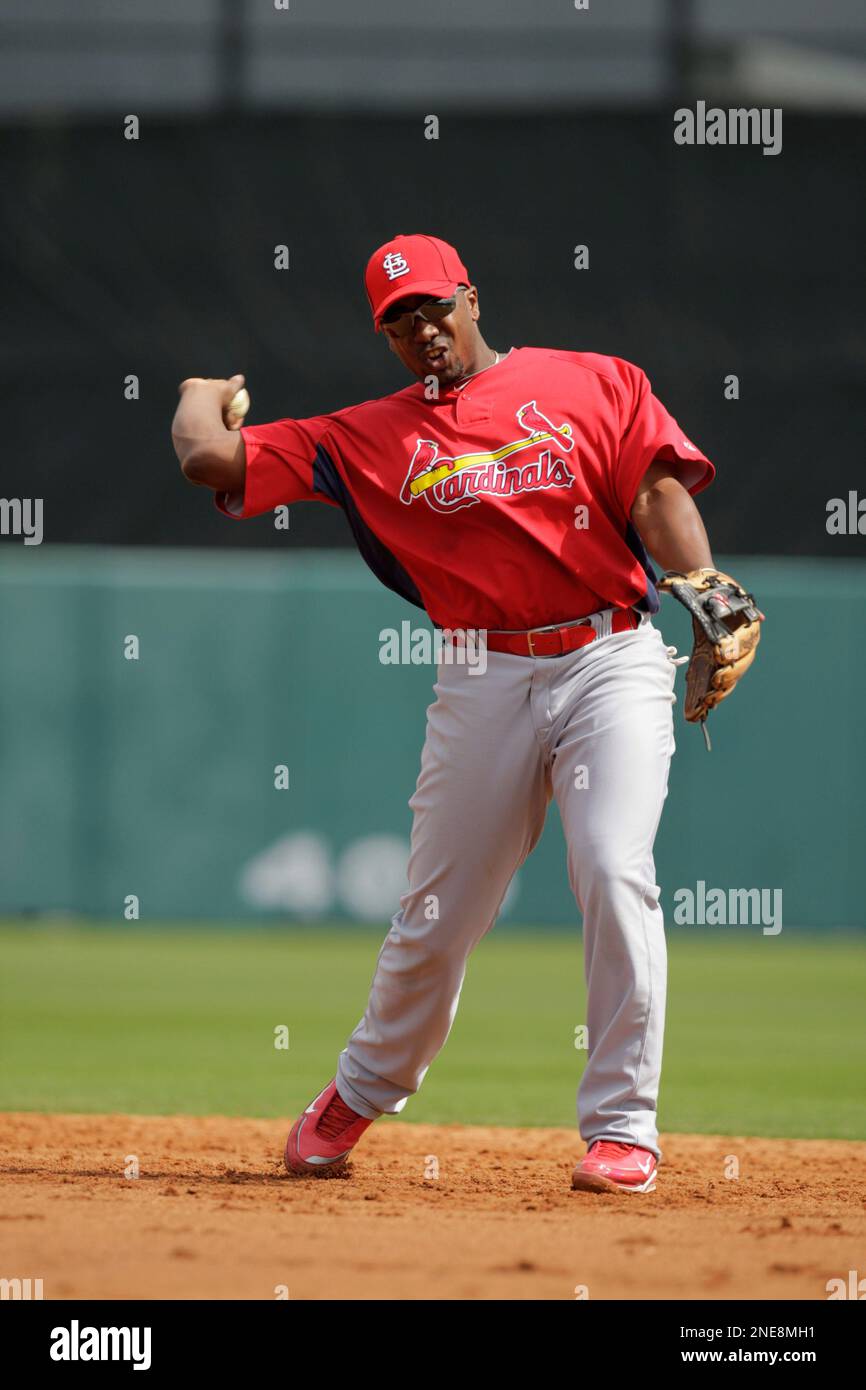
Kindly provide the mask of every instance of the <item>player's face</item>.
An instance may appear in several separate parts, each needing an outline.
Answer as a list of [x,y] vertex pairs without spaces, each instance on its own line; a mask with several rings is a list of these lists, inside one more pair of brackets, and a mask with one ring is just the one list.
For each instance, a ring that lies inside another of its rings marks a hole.
[[[477,290],[473,287],[457,290],[454,310],[436,323],[416,317],[409,333],[401,338],[387,335],[387,327],[383,328],[390,348],[412,374],[422,379],[434,375],[443,386],[459,379],[473,370],[474,362],[481,341],[477,326],[479,315]],[[422,305],[431,297],[415,294],[399,301],[393,307],[392,313],[404,312]]]

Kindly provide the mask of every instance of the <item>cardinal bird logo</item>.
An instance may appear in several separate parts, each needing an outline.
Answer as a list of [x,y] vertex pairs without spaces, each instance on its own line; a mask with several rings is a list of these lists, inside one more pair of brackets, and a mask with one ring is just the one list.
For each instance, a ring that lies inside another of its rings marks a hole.
[[[436,440],[418,438],[399,498],[406,506],[422,499],[435,511],[447,513],[476,504],[483,493],[501,496],[556,487],[570,487],[574,479],[564,459],[554,454],[573,452],[574,444],[571,427],[567,422],[557,427],[541,412],[534,399],[516,410],[516,422],[525,433],[495,450],[470,453],[453,457],[443,455]],[[532,460],[519,459],[512,465],[511,458],[547,443],[553,448],[544,449]]]

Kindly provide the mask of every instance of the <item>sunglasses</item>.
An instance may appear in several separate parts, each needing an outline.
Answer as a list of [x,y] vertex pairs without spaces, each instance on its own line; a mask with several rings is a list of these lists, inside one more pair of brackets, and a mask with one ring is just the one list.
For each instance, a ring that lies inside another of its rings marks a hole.
[[392,338],[402,338],[407,336],[413,331],[415,318],[420,317],[424,322],[438,323],[455,310],[458,295],[465,287],[459,287],[456,294],[448,298],[427,300],[413,310],[400,312],[396,307],[386,313],[381,320],[382,326],[387,335]]

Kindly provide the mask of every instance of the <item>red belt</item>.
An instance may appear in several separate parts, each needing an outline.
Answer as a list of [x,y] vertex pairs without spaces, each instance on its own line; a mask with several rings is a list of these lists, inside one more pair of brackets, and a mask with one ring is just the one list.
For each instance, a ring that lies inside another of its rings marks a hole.
[[[485,633],[487,650],[531,657],[549,657],[562,655],[592,643],[598,636],[588,617],[573,624],[548,627],[516,632],[489,630]],[[611,623],[611,633],[619,633],[638,628],[641,617],[632,609],[618,609],[613,612]]]

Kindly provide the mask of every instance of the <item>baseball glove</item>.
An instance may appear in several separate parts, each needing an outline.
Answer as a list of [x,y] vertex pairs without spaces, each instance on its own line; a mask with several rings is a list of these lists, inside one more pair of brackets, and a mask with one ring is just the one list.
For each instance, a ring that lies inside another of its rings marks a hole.
[[694,646],[686,674],[685,718],[691,722],[704,722],[712,709],[729,695],[753,661],[760,636],[760,623],[765,619],[752,597],[730,576],[711,568],[701,568],[686,574],[671,571],[664,574],[657,586],[660,592],[670,593],[691,612],[693,625]]

